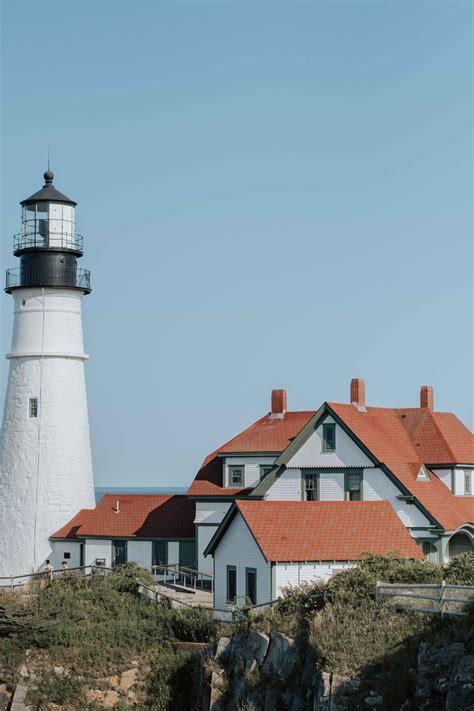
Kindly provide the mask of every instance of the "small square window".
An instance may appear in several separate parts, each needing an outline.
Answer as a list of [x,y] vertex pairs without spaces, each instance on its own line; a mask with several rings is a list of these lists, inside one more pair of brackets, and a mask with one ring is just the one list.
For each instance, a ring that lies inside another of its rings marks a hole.
[[64,552],[63,557],[66,560],[71,558],[71,553],[69,552]]
[[323,424],[322,429],[323,439],[322,443],[322,447],[323,451],[335,451],[336,445],[336,426],[332,422],[327,424]]
[[36,398],[30,398],[29,401],[29,417],[35,417],[35,419],[38,415],[38,399]]
[[244,466],[229,466],[229,479],[230,485],[239,486],[244,486]]

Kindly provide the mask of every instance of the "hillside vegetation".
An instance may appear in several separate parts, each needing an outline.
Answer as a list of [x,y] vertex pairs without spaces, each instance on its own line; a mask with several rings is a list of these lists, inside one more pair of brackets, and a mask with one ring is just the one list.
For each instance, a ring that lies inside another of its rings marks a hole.
[[[294,639],[304,659],[313,659],[315,669],[358,680],[349,694],[349,708],[366,708],[364,700],[369,692],[383,696],[383,709],[398,709],[408,699],[414,699],[418,652],[421,641],[433,646],[464,639],[474,620],[474,612],[462,618],[442,618],[438,615],[398,612],[386,603],[373,600],[376,581],[409,583],[446,582],[474,585],[474,555],[463,555],[444,567],[421,561],[405,562],[374,556],[332,578],[325,586],[315,583],[288,589],[277,603],[258,615],[245,610],[240,620],[230,625],[217,626],[206,609],[170,609],[166,603],[153,604],[137,595],[137,580],[150,584],[154,582],[147,572],[134,564],[123,566],[107,576],[84,577],[71,573],[48,584],[33,586],[25,593],[0,592],[0,681],[12,688],[22,676],[30,688],[29,699],[44,708],[53,703],[64,709],[101,708],[106,697],[118,710],[132,706],[160,711],[192,711],[207,672],[206,652],[180,651],[180,643],[204,643],[215,650],[218,637],[236,637],[255,629],[264,633],[281,632]],[[256,688],[268,684],[268,680],[253,673],[246,682]],[[414,702],[404,706],[405,710],[418,708]],[[295,690],[303,684],[294,677]]]

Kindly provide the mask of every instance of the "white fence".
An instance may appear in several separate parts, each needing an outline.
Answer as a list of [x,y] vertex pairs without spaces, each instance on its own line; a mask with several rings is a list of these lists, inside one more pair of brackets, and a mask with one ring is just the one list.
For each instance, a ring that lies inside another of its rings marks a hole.
[[417,612],[436,613],[443,615],[463,615],[465,604],[474,599],[474,586],[458,585],[449,585],[444,582],[437,584],[391,584],[377,581],[375,596],[377,600],[386,599],[398,609]]

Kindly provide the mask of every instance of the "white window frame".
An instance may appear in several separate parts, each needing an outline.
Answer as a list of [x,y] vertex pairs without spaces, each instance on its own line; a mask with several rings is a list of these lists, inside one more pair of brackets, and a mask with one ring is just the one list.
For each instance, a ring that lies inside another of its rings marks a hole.
[[[228,477],[229,487],[240,486],[245,486],[245,465],[228,465]],[[238,482],[233,481],[233,472],[238,469],[241,472],[240,481]]]

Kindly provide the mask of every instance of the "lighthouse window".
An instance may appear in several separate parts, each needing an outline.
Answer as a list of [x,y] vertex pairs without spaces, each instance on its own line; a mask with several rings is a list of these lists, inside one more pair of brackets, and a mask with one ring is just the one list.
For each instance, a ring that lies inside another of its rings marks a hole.
[[29,416],[31,417],[35,417],[35,419],[38,415],[38,399],[36,398],[30,398],[29,401]]

